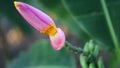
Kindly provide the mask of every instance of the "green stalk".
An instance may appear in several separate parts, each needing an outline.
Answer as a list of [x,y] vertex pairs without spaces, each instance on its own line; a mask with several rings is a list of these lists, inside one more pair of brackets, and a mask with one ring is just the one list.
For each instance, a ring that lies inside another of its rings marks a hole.
[[83,48],[77,47],[73,45],[67,41],[65,43],[64,49],[65,48],[70,51],[78,54],[84,53],[82,54],[86,55],[88,54],[82,49]]
[[117,37],[115,33],[115,31],[113,27],[112,22],[110,18],[110,14],[109,14],[107,6],[105,0],[101,0],[101,3],[104,14],[107,22],[110,33],[113,43],[115,47],[116,51],[119,51],[119,43]]

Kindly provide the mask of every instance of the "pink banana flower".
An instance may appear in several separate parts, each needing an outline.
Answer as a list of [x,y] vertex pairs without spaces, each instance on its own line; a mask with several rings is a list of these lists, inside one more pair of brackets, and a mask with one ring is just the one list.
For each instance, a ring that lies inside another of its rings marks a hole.
[[16,2],[15,0],[14,4],[19,13],[20,13],[25,20],[37,30],[44,34],[49,35],[50,41],[52,46],[55,50],[59,50],[64,46],[65,40],[65,36],[63,31],[59,28],[57,28],[54,22],[51,18],[51,17],[46,14],[40,10],[38,10],[38,9],[31,6],[25,3],[21,2]]

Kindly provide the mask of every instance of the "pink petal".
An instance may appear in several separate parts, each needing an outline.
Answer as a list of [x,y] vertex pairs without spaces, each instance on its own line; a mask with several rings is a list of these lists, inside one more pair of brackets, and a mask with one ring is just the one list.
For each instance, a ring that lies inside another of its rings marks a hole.
[[16,9],[18,10],[20,14],[24,17],[27,22],[28,20],[28,23],[32,25],[35,29],[39,30],[39,31],[44,29],[45,28],[50,24],[53,24],[54,26],[54,22],[48,15],[41,11],[36,8],[33,7],[25,3],[21,2],[14,2],[15,4]]
[[59,50],[64,46],[65,40],[65,36],[63,31],[59,28],[57,28],[57,32],[54,36],[50,36],[49,35],[52,46],[55,50]]

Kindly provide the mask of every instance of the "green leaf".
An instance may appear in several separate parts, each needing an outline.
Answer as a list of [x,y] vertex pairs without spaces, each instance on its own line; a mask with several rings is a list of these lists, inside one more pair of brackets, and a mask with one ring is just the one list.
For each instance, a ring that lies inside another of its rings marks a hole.
[[68,52],[67,53],[65,49],[63,49],[59,51],[54,50],[51,46],[47,40],[42,40],[44,41],[39,41],[32,45],[32,49],[31,47],[27,52],[23,52],[14,60],[9,64],[7,68],[25,68],[25,67],[29,68],[34,67],[39,68],[43,67],[44,68],[49,68],[49,66],[52,68],[53,66],[53,68],[57,67],[55,68],[61,68],[59,67],[64,68],[73,68],[75,67],[74,62],[72,55],[71,56]]
[[[68,12],[64,9],[64,7],[61,2],[61,0],[39,0],[39,4],[40,3],[46,8],[50,11],[51,11],[59,15],[59,17],[63,19],[67,17],[68,16]],[[36,0],[34,0],[34,1],[35,1]],[[63,11],[64,11],[64,12],[63,13]]]
[[[114,48],[113,41],[111,40],[113,40],[110,33],[111,30],[109,30],[108,25],[106,21],[105,15],[104,15],[101,4],[99,0],[91,0],[93,1],[89,0],[62,0],[64,5],[65,6],[67,11],[71,14],[75,21],[76,22],[81,26],[84,31],[88,33],[88,35],[98,43],[102,45],[105,45],[109,47],[110,48]],[[119,17],[120,17],[119,13],[120,11],[119,7],[120,5],[120,1],[118,0],[109,0],[108,2],[107,0],[107,4],[110,14],[110,15],[112,22],[113,28],[114,26],[115,34],[116,34],[118,39],[120,40],[120,36],[119,36],[120,34],[119,29],[120,25],[118,24],[120,21]]]
[[53,66],[47,65],[49,66],[44,65],[46,66],[39,66],[29,67],[32,68],[68,68],[70,67],[62,66]]

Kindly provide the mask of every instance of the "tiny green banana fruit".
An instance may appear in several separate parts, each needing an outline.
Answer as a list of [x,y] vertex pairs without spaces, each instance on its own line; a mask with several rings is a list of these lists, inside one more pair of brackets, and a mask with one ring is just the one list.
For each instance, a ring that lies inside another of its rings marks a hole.
[[91,53],[89,51],[89,44],[90,43],[86,42],[84,47],[84,51],[87,53]]
[[99,53],[99,49],[97,45],[96,44],[93,52],[93,56],[96,57],[97,57],[97,56]]
[[85,57],[82,53],[80,56],[80,61],[82,68],[88,68],[88,67],[87,60],[88,62],[86,55]]
[[90,63],[89,68],[96,68],[94,63]]
[[94,46],[95,47],[93,43],[93,40],[90,40],[88,45],[90,53],[92,54],[94,50]]
[[104,65],[101,57],[99,57],[98,62],[98,68],[104,68]]

